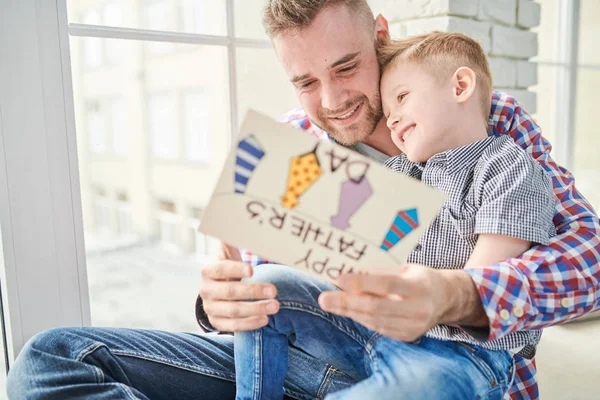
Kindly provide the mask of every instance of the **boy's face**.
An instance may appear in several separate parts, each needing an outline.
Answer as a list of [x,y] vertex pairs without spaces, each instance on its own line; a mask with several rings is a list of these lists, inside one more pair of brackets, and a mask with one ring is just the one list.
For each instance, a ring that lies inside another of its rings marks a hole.
[[457,105],[452,94],[453,88],[450,77],[442,83],[423,68],[416,64],[402,60],[398,60],[386,68],[381,81],[381,93],[384,115],[387,120],[387,125],[390,129],[392,140],[401,151],[405,153],[410,161],[417,162],[425,162],[434,154],[447,150],[452,142],[452,127],[456,126],[457,116]]
[[301,105],[312,121],[331,135],[340,143],[351,144],[365,140],[375,129],[382,117],[381,105],[379,93],[379,66],[376,58],[374,33],[364,20],[350,13],[345,6],[325,8],[316,18],[310,26],[299,31],[279,34],[273,40],[274,46],[291,82],[294,86]]

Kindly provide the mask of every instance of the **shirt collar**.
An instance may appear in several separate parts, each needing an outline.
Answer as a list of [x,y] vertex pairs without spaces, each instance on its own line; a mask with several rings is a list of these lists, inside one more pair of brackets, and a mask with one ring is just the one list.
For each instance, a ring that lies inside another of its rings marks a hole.
[[495,138],[494,136],[488,136],[490,137],[468,144],[433,155],[427,162],[425,166],[436,164],[440,164],[446,167],[448,173],[453,175],[465,170],[470,169],[479,159],[486,148]]

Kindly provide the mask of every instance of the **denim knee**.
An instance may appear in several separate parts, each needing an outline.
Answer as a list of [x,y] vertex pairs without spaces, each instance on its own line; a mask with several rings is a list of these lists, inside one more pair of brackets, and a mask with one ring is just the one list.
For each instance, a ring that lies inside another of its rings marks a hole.
[[254,272],[252,277],[244,279],[245,282],[250,282],[273,283],[277,288],[277,299],[280,301],[287,301],[316,304],[319,296],[323,291],[337,289],[334,285],[301,271],[291,267],[273,264],[263,264],[254,268]]
[[64,351],[70,342],[62,340],[67,336],[64,333],[67,328],[55,328],[38,333],[32,337],[24,346],[11,367],[7,377],[7,390],[9,398],[13,399],[22,398],[23,394],[27,393],[33,377],[41,371],[47,372],[49,366],[44,364],[47,358],[41,355],[48,355],[63,356]]

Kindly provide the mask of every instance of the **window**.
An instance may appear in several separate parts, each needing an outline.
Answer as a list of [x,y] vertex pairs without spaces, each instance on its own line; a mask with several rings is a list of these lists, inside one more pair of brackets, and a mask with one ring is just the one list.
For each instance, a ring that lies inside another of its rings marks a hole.
[[127,113],[124,100],[120,98],[115,98],[110,103],[110,119],[111,127],[112,149],[116,155],[126,156],[128,151],[128,138]]
[[[297,104],[294,93],[267,40],[238,43],[227,36],[225,1],[144,0],[129,2],[110,0],[103,2],[103,35],[113,26],[136,28],[136,39],[119,39],[119,29],[110,32],[115,38],[98,38],[104,53],[103,63],[93,69],[85,67],[82,42],[90,36],[89,27],[79,30],[77,18],[90,7],[86,1],[69,0],[72,69],[80,178],[92,325],[198,331],[197,325],[189,313],[190,301],[197,295],[199,271],[209,257],[217,254],[218,242],[197,232],[203,205],[207,204],[238,125],[247,110],[252,107],[275,118]],[[148,47],[160,50],[163,43],[172,48],[168,52],[150,53]],[[110,57],[110,47],[121,48],[121,57]],[[221,35],[206,40],[197,34]],[[236,1],[236,9],[245,7],[244,1]],[[261,6],[257,0],[253,2],[257,13]],[[119,12],[105,5],[118,5]],[[130,301],[133,292],[138,302]],[[153,31],[169,31],[164,35]],[[88,114],[94,117],[90,125]]]
[[105,116],[100,101],[89,101],[87,105],[87,128],[90,146],[90,152],[98,154],[102,154],[107,151],[106,134],[106,129]]
[[597,21],[600,14],[600,3],[593,0],[582,0],[581,4],[578,43],[578,57],[576,71],[577,75],[576,86],[576,103],[574,119],[573,156],[573,164],[572,168],[577,181],[577,187],[594,207],[596,211],[600,211],[600,160],[596,149],[600,148],[600,141],[595,116],[600,90],[600,56],[597,50],[597,42],[600,32],[600,27]]
[[193,161],[204,161],[208,159],[209,155],[209,105],[206,93],[200,92],[198,93],[189,93],[184,96],[183,106],[185,145],[186,159]]

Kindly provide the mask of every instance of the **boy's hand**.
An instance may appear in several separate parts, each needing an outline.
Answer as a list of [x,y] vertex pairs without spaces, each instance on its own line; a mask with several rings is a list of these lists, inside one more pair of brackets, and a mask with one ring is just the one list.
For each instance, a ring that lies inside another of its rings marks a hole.
[[275,285],[264,283],[251,283],[239,282],[243,278],[252,276],[252,267],[243,263],[238,249],[223,243],[221,247],[221,260],[203,267],[201,284],[199,294],[203,301],[204,310],[212,326],[220,331],[229,332],[252,330],[265,326],[268,322],[267,315],[274,314],[279,311],[279,303],[274,299],[277,293]]
[[468,274],[461,270],[438,270],[415,264],[406,264],[399,267],[395,274],[377,274],[369,275],[347,274],[341,275],[336,284],[343,291],[335,292],[324,292],[319,298],[319,303],[324,311],[348,317],[374,331],[397,340],[412,342],[419,338],[434,326],[440,324],[460,324],[476,326],[487,326],[488,321],[482,306],[478,291]]

